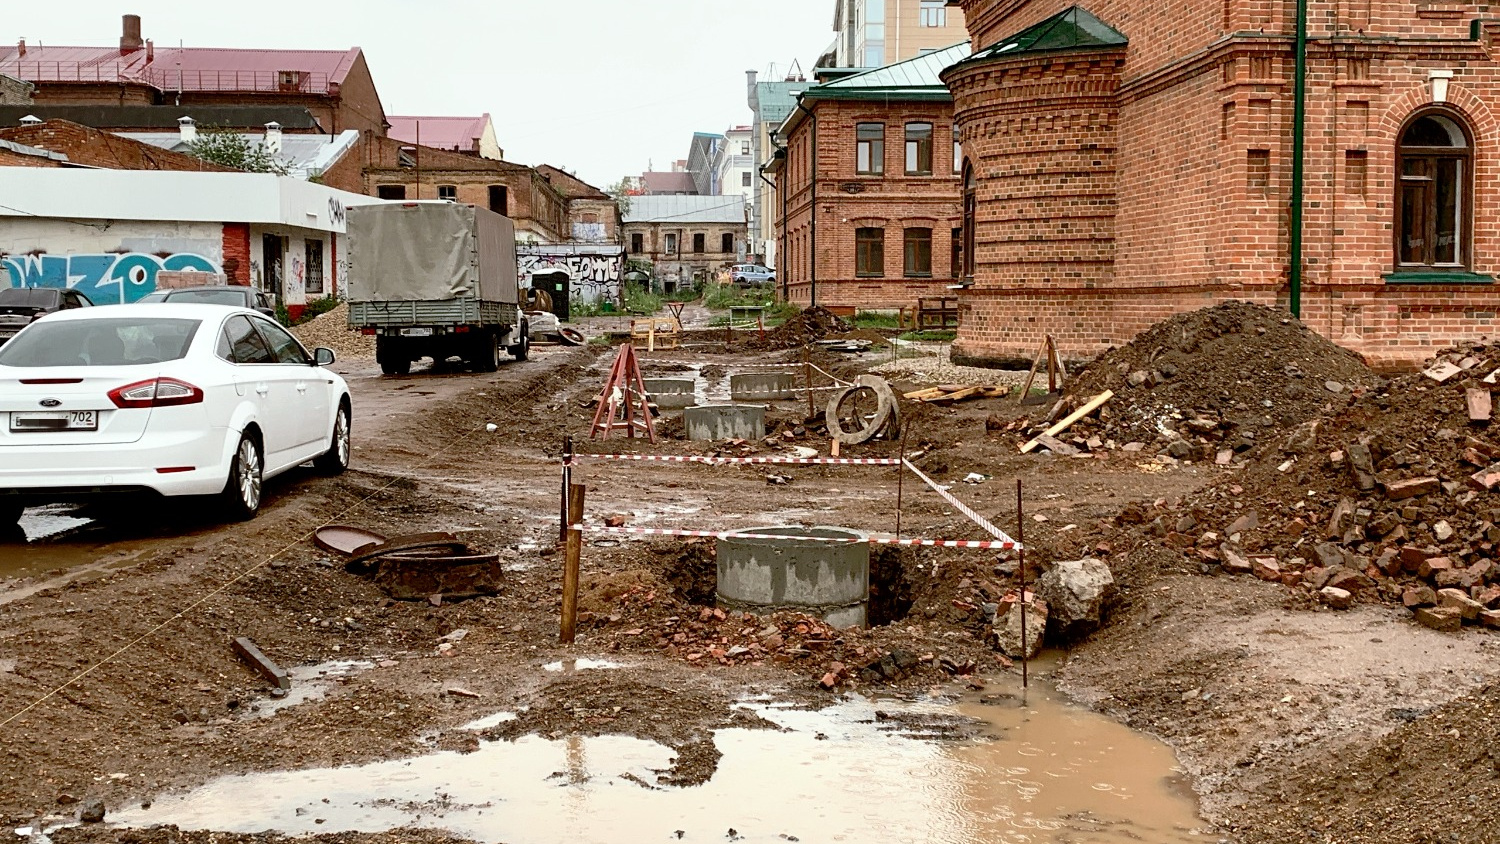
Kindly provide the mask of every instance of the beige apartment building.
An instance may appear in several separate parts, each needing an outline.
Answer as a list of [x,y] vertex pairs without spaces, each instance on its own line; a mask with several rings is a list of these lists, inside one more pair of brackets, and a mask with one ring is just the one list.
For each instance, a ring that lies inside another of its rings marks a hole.
[[834,24],[836,39],[820,62],[819,66],[877,68],[914,58],[924,53],[944,49],[968,38],[964,15],[958,7],[948,5],[947,0],[837,0]]

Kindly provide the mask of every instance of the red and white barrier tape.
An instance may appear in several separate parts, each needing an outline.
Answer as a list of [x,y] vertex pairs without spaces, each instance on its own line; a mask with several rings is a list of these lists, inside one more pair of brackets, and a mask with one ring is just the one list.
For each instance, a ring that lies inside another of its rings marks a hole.
[[[653,358],[643,358],[644,362],[650,364],[672,364],[690,366],[721,366],[729,370],[734,370],[754,368],[761,369],[774,368],[803,369],[804,363],[727,363],[708,360],[691,361]],[[713,346],[717,344],[701,344],[707,346]]]
[[572,529],[597,533],[731,539],[737,538],[855,544],[862,542],[873,544],[973,549],[1014,550],[1019,546],[1012,540],[995,541],[979,540],[949,540],[910,538],[898,538],[893,536],[873,535],[864,540],[848,537],[797,536],[729,531],[718,532],[668,528],[615,527],[575,524]]
[[774,457],[722,457],[691,455],[646,455],[574,453],[571,461],[577,461],[581,459],[697,463],[716,465],[739,464],[812,465],[867,465],[890,466],[900,465],[904,462],[898,458],[796,458]]
[[1010,543],[1010,547],[1020,547],[1014,540],[983,517],[954,497],[909,461],[903,458],[902,463],[945,500],[981,528],[999,540]]

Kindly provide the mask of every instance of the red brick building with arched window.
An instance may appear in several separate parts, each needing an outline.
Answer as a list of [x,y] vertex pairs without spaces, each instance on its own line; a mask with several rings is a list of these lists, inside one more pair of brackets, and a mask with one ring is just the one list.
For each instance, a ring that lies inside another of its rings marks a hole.
[[[962,324],[954,355],[977,361],[1029,359],[1049,332],[1071,357],[1087,357],[1173,314],[1230,299],[1289,304],[1295,5],[1230,0],[1174,6],[1150,0],[1094,0],[1087,9],[1058,0],[953,0],[966,14],[975,54],[942,73],[953,94],[966,161],[972,283],[961,294]],[[1302,314],[1307,324],[1379,365],[1409,365],[1454,342],[1495,333],[1500,255],[1500,127],[1491,105],[1499,81],[1500,24],[1483,19],[1482,7],[1466,3],[1311,2],[1308,11]]]

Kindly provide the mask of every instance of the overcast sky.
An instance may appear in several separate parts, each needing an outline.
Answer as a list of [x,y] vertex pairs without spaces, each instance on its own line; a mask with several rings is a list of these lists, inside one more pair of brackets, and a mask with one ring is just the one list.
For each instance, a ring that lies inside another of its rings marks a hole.
[[117,45],[122,13],[140,14],[144,36],[163,46],[329,49],[363,48],[388,114],[492,114],[506,158],[526,164],[548,163],[569,169],[599,186],[642,172],[652,160],[660,170],[687,154],[692,131],[718,132],[749,121],[744,72],[776,65],[783,74],[795,58],[807,68],[832,41],[833,0],[309,0],[229,6],[173,0],[75,0],[23,3],[6,0],[0,20],[0,44],[20,40],[47,45]]

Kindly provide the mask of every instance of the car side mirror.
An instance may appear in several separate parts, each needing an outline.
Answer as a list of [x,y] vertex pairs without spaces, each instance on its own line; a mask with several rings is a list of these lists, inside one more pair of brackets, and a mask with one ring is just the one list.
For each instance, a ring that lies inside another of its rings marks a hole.
[[314,352],[314,365],[321,367],[325,367],[333,364],[336,360],[336,356],[333,350],[325,347],[317,347]]
[[274,318],[275,316],[275,311],[271,308],[261,306],[254,308],[256,311],[266,316]]

